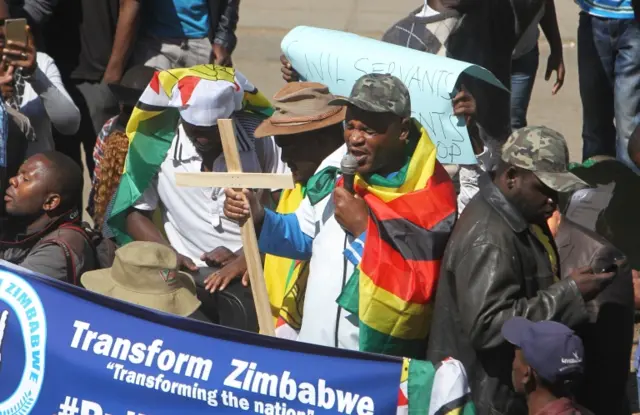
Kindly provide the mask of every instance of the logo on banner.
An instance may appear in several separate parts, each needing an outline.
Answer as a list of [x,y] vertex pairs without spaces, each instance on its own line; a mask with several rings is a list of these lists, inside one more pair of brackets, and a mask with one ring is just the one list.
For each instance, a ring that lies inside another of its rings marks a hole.
[[26,415],[31,413],[37,401],[44,379],[46,335],[46,321],[44,308],[37,293],[28,282],[16,275],[8,272],[0,271],[0,380],[0,414],[17,414]]

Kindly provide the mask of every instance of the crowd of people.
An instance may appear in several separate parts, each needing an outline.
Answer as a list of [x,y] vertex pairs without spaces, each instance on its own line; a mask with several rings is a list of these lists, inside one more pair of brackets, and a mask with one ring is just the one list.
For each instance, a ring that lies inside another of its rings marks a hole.
[[[640,225],[634,218],[640,186],[640,17],[634,1],[580,0],[578,43],[583,152],[581,164],[571,163],[566,138],[550,127],[528,125],[527,111],[539,62],[538,37],[541,28],[551,47],[544,78],[556,72],[552,95],[562,88],[566,71],[554,0],[501,0],[477,2],[429,0],[385,32],[383,41],[484,66],[510,89],[510,93],[463,74],[450,110],[465,122],[478,163],[473,165],[441,164],[427,129],[413,118],[410,92],[401,80],[390,74],[366,74],[356,82],[349,96],[336,96],[322,83],[304,81],[285,56],[281,57],[284,86],[269,100],[233,64],[240,0],[0,0],[0,22],[26,22],[24,41],[17,41],[0,25],[0,120],[0,189],[5,198],[0,210],[0,258],[49,277],[135,304],[210,323],[224,321],[205,304],[217,293],[249,282],[240,226],[251,219],[257,229],[272,317],[279,337],[326,346],[441,362],[449,356],[462,361],[478,415],[630,414],[638,395],[629,385],[636,308],[640,310],[640,249],[636,241]],[[259,190],[177,186],[176,173],[227,172],[218,119],[232,119],[243,172],[292,174],[296,188]],[[352,185],[340,167],[347,153],[356,163]],[[83,168],[92,179],[89,200],[83,200]],[[94,224],[81,222],[85,207]]]

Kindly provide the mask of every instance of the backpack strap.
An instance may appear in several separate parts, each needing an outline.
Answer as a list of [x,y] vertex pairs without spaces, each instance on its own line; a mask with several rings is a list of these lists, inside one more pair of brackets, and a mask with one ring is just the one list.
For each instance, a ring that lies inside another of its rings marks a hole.
[[[48,243],[52,243],[58,245],[62,250],[66,260],[67,266],[67,280],[74,285],[79,285],[78,276],[76,270],[76,262],[73,256],[73,252],[69,244],[64,239],[57,237],[47,238],[40,241],[37,245]],[[84,229],[76,223],[68,222],[59,226],[58,230],[67,229],[80,233],[89,245],[93,248],[92,242]]]
[[38,245],[46,243],[52,243],[58,245],[62,250],[66,260],[67,266],[67,277],[68,281],[74,285],[78,285],[78,278],[76,270],[75,261],[73,257],[72,251],[67,242],[60,238],[50,238],[42,241]]

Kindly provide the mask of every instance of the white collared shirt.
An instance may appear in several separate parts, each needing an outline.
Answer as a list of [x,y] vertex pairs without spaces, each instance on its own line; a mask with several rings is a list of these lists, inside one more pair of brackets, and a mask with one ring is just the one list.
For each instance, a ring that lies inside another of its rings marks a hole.
[[[160,206],[164,229],[169,242],[176,251],[192,259],[197,266],[206,266],[200,259],[201,255],[223,245],[233,252],[242,247],[239,224],[224,217],[223,210],[225,196],[223,188],[177,187],[174,175],[179,172],[201,172],[202,159],[180,125],[171,147],[154,181],[139,199],[134,207],[139,210],[152,211]],[[254,124],[247,127],[247,119],[236,120],[236,133],[242,169],[246,172],[282,173],[290,171],[280,159],[280,151],[272,138],[253,139]],[[220,155],[214,162],[212,172],[227,172],[224,155]],[[245,131],[250,129],[250,135]]]

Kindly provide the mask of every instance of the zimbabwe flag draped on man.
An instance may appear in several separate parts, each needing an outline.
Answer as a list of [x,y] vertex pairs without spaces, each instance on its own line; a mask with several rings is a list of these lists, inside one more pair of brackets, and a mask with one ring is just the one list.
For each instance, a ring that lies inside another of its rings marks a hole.
[[[363,351],[400,356],[419,357],[425,354],[425,343],[429,330],[433,300],[442,256],[456,217],[455,194],[452,183],[446,171],[436,160],[436,150],[425,129],[416,122],[415,127],[419,134],[412,136],[407,151],[410,156],[407,162],[397,174],[390,179],[374,174],[366,178],[356,174],[354,185],[355,191],[365,200],[370,210],[368,224],[362,257],[338,299],[340,306],[359,317],[359,349]],[[342,187],[343,178],[335,182],[336,168],[328,167],[309,181],[308,192],[312,205],[333,190],[333,183]]]
[[[346,145],[327,158],[307,184],[307,196],[293,214],[279,214],[266,209],[264,213],[259,244],[262,252],[283,257],[310,261],[302,321],[297,340],[318,344],[405,357],[424,358],[431,319],[431,310],[442,257],[456,217],[456,197],[451,179],[436,158],[437,151],[426,130],[412,118],[409,92],[399,79],[390,75],[368,74],[357,80],[350,97],[331,100],[330,105],[347,106],[344,137]],[[343,189],[343,179],[339,174],[340,162],[347,151],[358,158],[355,191],[360,198],[355,198]],[[233,214],[233,210],[247,211],[240,201],[238,207],[227,197],[225,210],[232,218],[243,219],[242,213]]]
[[191,100],[201,93],[206,93],[216,88],[221,88],[223,83],[232,83],[235,88],[235,110],[245,110],[268,117],[273,111],[267,98],[261,93],[243,76],[232,68],[228,68],[216,65],[200,65],[190,68],[182,68],[156,72],[151,82],[142,95],[132,114],[127,127],[127,133],[130,142],[124,170],[108,221],[119,245],[132,241],[126,231],[126,213],[146,190],[165,159],[173,140],[180,117],[179,109],[188,106]]

